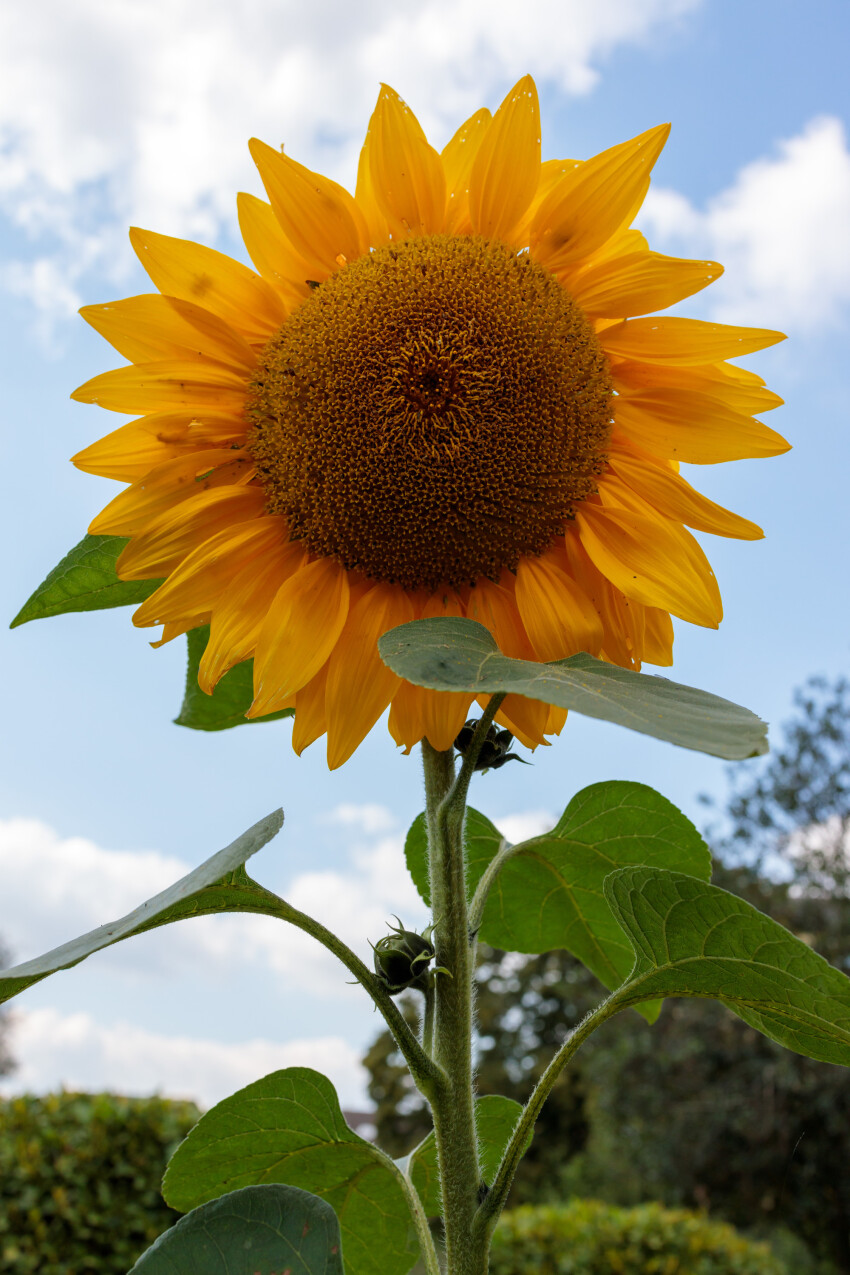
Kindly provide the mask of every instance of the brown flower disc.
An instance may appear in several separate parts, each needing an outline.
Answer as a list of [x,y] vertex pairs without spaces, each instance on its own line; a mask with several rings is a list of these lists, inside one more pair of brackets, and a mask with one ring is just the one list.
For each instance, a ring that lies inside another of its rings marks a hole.
[[521,557],[544,552],[594,486],[605,462],[611,427],[611,379],[592,325],[562,284],[527,256],[482,238],[439,235],[382,247],[344,267],[315,289],[265,347],[249,395],[250,446],[271,513],[287,515],[292,535],[316,555],[334,557],[345,567],[407,588],[457,586],[516,567]]

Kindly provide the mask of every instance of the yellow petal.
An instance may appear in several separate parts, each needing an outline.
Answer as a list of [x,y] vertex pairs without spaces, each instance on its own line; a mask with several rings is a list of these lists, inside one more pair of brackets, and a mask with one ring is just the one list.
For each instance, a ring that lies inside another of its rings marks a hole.
[[630,319],[606,328],[598,337],[602,346],[608,355],[651,363],[671,364],[683,366],[711,363],[748,354],[773,345],[784,339],[784,334],[776,331],[719,324],[692,319],[668,317]]
[[366,736],[389,704],[401,681],[383,662],[378,654],[377,641],[386,631],[414,619],[413,606],[404,591],[397,586],[379,582],[350,609],[346,625],[330,657],[326,697],[328,732],[327,758],[329,769],[335,769],[347,760]]
[[[565,528],[564,549],[567,572],[575,580],[598,614],[602,627],[602,657],[625,668],[635,668],[640,653],[634,650],[634,633],[628,614],[623,608],[624,596],[594,565],[583,546],[575,522],[569,522]],[[630,621],[624,625],[624,617]]]
[[403,747],[406,754],[422,739],[425,732],[425,689],[403,681],[392,699],[388,723],[388,728],[392,737],[398,746]]
[[237,195],[237,207],[240,229],[247,251],[261,277],[278,291],[288,312],[310,294],[310,288],[307,279],[311,277],[311,269],[286,239],[270,204],[244,192]]
[[252,139],[248,146],[260,173],[273,210],[286,239],[311,270],[311,278],[320,282],[338,268],[340,255],[351,262],[368,250],[368,232],[361,214],[352,196],[335,182],[303,166],[256,139]]
[[547,744],[545,735],[550,706],[540,701],[509,693],[504,699],[497,715],[497,722],[503,722],[510,731],[527,747],[532,748]]
[[274,289],[251,270],[226,255],[193,242],[132,228],[130,232],[131,243],[148,275],[161,293],[203,306],[230,324],[249,341],[266,341],[285,320],[286,312]]
[[261,554],[285,542],[287,527],[284,519],[275,516],[253,519],[248,522],[231,526],[211,537],[193,551],[156,591],[133,614],[133,623],[139,627],[174,623],[184,616],[211,611],[239,573]]
[[662,125],[601,153],[564,174],[540,205],[532,223],[530,241],[532,254],[552,271],[593,252],[635,216],[648,190],[651,170],[669,135],[669,125]]
[[371,245],[376,247],[387,243],[391,237],[387,220],[376,199],[372,180],[371,157],[371,139],[368,133],[364,144],[360,151],[355,191],[355,198],[367,225]]
[[728,407],[745,415],[757,415],[783,405],[783,400],[765,387],[762,378],[755,376],[742,380],[734,374],[745,370],[728,363],[708,364],[685,367],[616,360],[611,368],[615,389],[623,391],[668,387],[694,390],[717,397]]
[[447,187],[447,200],[445,229],[447,233],[466,234],[472,232],[469,214],[469,181],[473,163],[492,119],[490,111],[483,107],[462,124],[441,152]]
[[73,392],[71,398],[77,401],[96,404],[108,410],[130,413],[149,413],[182,410],[193,412],[211,409],[226,412],[238,412],[244,408],[247,385],[247,375],[221,363],[162,360],[157,362],[123,367],[96,376]]
[[532,78],[526,75],[510,91],[495,114],[474,158],[469,178],[469,214],[473,232],[487,237],[508,240],[528,208],[537,190],[540,176],[540,120],[537,90]]
[[[304,550],[297,544],[279,542],[280,530],[272,543],[268,544],[249,561],[245,560],[214,606],[210,627],[210,639],[199,666],[198,681],[202,690],[210,694],[219,680],[229,669],[253,656],[260,633],[275,597],[283,584],[301,568],[305,560]],[[275,708],[290,706],[280,701]]]
[[665,611],[656,608],[646,607],[645,614],[644,657],[647,662],[662,667],[669,667],[673,662],[672,648],[674,639],[673,625],[669,614]]
[[577,510],[576,521],[583,546],[598,569],[628,597],[644,604],[669,611],[683,619],[705,627],[717,628],[723,613],[715,576],[700,547],[690,534],[673,522],[645,518],[635,513],[610,509],[586,502]]
[[570,159],[553,159],[541,162],[539,179],[537,189],[528,210],[526,217],[529,226],[532,224],[539,208],[564,175],[580,166],[581,161]]
[[723,274],[723,268],[716,262],[675,258],[652,252],[640,252],[627,257],[616,257],[595,265],[569,280],[567,288],[590,317],[626,317],[645,314],[668,307],[706,287]]
[[466,606],[466,616],[484,625],[492,634],[502,652],[512,658],[535,660],[535,652],[521,619],[515,597],[506,589],[485,579],[478,582],[471,590]]
[[278,591],[269,609],[257,641],[254,659],[254,684],[255,698],[247,715],[251,717],[260,716],[275,710],[278,705],[307,684],[318,672],[329,657],[342,631],[349,610],[349,590],[346,572],[335,560],[324,558],[308,564],[287,579]]
[[155,466],[184,452],[192,446],[189,441],[189,423],[185,414],[157,414],[139,418],[120,427],[72,457],[72,463],[82,471],[123,481],[131,482],[143,476]]
[[214,487],[237,484],[253,473],[253,463],[247,455],[228,449],[197,451],[167,461],[157,466],[111,501],[90,524],[90,534],[131,536],[143,530],[154,518],[179,503]]
[[178,567],[185,557],[207,539],[226,528],[260,516],[264,506],[264,494],[258,486],[226,486],[211,489],[184,501],[152,521],[144,532],[133,537],[118,559],[117,573],[121,579],[153,579],[166,577]]
[[[699,493],[667,465],[655,463],[647,456],[641,456],[636,450],[613,447],[609,456],[609,465],[617,476],[640,496],[668,518],[680,521],[693,528],[721,536],[751,540],[763,539],[763,531],[756,524],[728,510]],[[600,480],[600,492],[609,479]]]
[[699,392],[663,388],[656,391],[641,391],[616,396],[612,399],[616,429],[639,447],[661,458],[696,464],[710,464],[739,459],[779,455],[789,450],[790,446],[783,437],[759,421],[732,410],[719,398]]
[[201,450],[205,447],[243,445],[245,438],[245,421],[237,418],[204,413],[203,420],[196,420],[186,412],[150,414],[121,426],[73,457],[72,462],[82,471],[126,482],[133,482],[143,477],[158,464],[188,452]]
[[188,617],[180,621],[164,625],[160,639],[149,644],[154,649],[158,649],[195,628],[203,626],[209,623],[209,616],[206,612],[197,615]]
[[372,187],[377,204],[386,218],[393,237],[402,238],[410,234],[439,234],[445,227],[446,181],[440,156],[429,144],[416,118],[396,92],[383,84],[369,127],[369,155]]
[[327,731],[326,693],[329,664],[329,660],[306,686],[295,694],[295,713],[292,738],[292,746],[298,756],[311,744]]
[[597,654],[602,644],[602,629],[597,612],[575,581],[546,557],[534,558],[520,558],[516,579],[516,598],[521,617],[539,660],[546,661],[561,659],[583,651]]
[[217,361],[249,372],[256,364],[256,355],[246,341],[232,327],[210,311],[189,302],[156,294],[145,294],[109,303],[82,307],[80,315],[123,356],[138,364],[167,359],[190,361]]
[[548,708],[549,710],[545,733],[559,735],[567,720],[568,714],[567,710],[553,705]]

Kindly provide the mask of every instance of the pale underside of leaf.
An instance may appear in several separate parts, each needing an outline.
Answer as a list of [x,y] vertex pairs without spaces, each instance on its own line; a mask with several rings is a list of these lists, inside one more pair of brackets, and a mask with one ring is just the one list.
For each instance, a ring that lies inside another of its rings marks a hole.
[[678,745],[734,761],[767,751],[766,726],[755,714],[717,696],[658,677],[641,674],[612,665],[584,653],[547,664],[509,658],[500,651],[488,629],[475,621],[452,616],[413,621],[389,631],[378,642],[382,660],[401,677],[430,689],[488,695],[514,693],[617,724]]

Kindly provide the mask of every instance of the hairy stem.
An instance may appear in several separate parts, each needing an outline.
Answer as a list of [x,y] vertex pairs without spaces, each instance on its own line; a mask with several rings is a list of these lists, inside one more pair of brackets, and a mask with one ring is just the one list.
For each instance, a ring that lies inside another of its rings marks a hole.
[[544,1103],[561,1073],[584,1042],[597,1028],[623,1008],[615,993],[585,1017],[570,1035],[553,1058],[535,1087],[525,1106],[508,1144],[491,1189],[478,1211],[474,1225],[477,1234],[490,1237],[505,1203],[517,1169]]
[[475,1122],[472,1063],[473,1004],[472,999],[472,958],[467,910],[463,837],[463,821],[467,782],[462,771],[456,781],[453,751],[435,751],[425,739],[422,748],[426,792],[431,900],[435,924],[436,963],[450,972],[437,976],[435,987],[433,1055],[445,1078],[431,1099],[442,1192],[448,1275],[487,1275],[486,1242],[473,1236],[473,1223],[478,1205],[479,1171]]
[[499,849],[485,870],[480,879],[474,895],[469,907],[469,916],[470,934],[473,939],[477,938],[482,923],[484,911],[488,895],[494,881],[505,862],[514,856],[518,847],[511,845],[502,839]]

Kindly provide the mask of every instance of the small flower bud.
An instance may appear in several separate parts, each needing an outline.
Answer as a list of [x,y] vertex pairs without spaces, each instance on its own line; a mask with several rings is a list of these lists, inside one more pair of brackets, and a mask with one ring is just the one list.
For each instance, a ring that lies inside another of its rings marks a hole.
[[410,987],[419,986],[436,952],[431,937],[432,925],[421,934],[403,929],[400,921],[391,934],[380,939],[373,947],[374,968],[377,975],[392,996]]
[[[499,769],[509,761],[516,760],[529,765],[524,759],[509,751],[513,741],[512,733],[506,729],[499,730],[495,725],[491,723],[474,766],[474,770],[485,772],[490,769]],[[454,747],[464,758],[471,745],[474,734],[478,724],[478,719],[468,719],[454,741]]]

